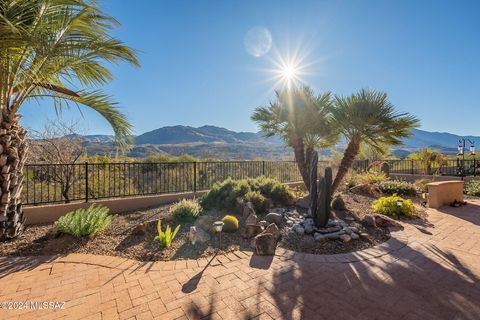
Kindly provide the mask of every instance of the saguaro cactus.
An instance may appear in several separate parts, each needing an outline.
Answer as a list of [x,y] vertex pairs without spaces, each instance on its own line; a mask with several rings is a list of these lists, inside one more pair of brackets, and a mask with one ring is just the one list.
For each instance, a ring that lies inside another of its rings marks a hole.
[[316,227],[324,227],[328,222],[331,210],[332,190],[332,170],[329,166],[325,170],[324,177],[318,178],[318,153],[314,151],[312,158],[310,177],[311,184],[310,185],[310,211]]

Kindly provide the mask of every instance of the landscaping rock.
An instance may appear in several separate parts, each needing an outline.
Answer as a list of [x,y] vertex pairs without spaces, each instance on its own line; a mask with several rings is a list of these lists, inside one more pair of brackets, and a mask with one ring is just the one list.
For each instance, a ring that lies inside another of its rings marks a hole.
[[341,235],[343,235],[346,233],[343,231],[337,231],[339,232],[327,233],[329,234],[315,233],[314,235],[314,239],[317,241],[321,241],[331,239],[339,239]]
[[264,220],[260,221],[258,222],[260,223],[258,223],[261,227],[265,229],[270,223]]
[[323,234],[326,234],[340,231],[343,228],[340,226],[331,226],[333,227],[321,228],[317,228],[316,231]]
[[245,219],[249,217],[250,215],[255,214],[255,211],[252,203],[250,202],[246,202],[243,207],[243,218]]
[[314,229],[313,225],[308,224],[304,226],[304,230],[306,234],[312,234],[314,230]]
[[389,227],[398,227],[403,229],[403,226],[398,222],[391,218],[384,215],[378,214],[374,214],[373,217],[374,217],[376,226],[384,228]]
[[280,226],[283,220],[283,218],[281,214],[273,212],[270,213],[269,213],[265,216],[265,220],[270,223],[274,223],[278,226]]
[[336,210],[344,211],[346,210],[346,206],[344,201],[342,197],[341,196],[337,196],[333,199],[332,204],[332,208]]
[[132,229],[132,235],[145,235],[147,232],[154,231],[157,229],[158,220],[149,220],[151,221],[146,221],[142,223],[139,224]]
[[214,233],[215,232],[213,228],[213,223],[216,221],[215,218],[207,215],[202,215],[198,217],[194,224],[197,228],[198,229],[202,229],[207,232],[212,233]]
[[362,232],[364,233],[361,233],[359,234],[360,238],[368,240],[370,240],[370,237],[368,233]]
[[346,234],[343,234],[338,237],[344,242],[348,242],[352,240],[350,239],[352,239],[350,235]]
[[357,240],[361,237],[356,233],[351,233],[350,236],[352,240]]
[[259,225],[246,225],[243,236],[246,238],[250,238],[254,237],[259,234],[263,231],[262,227]]
[[351,228],[349,227],[347,227],[342,230],[344,230],[346,234],[351,234],[353,232]]
[[250,214],[246,219],[245,224],[248,225],[257,225],[258,223],[258,216],[257,218],[256,214]]
[[262,233],[258,235],[257,235],[254,240],[255,252],[257,255],[274,255],[276,250],[277,242],[274,235],[270,233]]
[[281,236],[281,234],[276,224],[275,223],[271,223],[271,224],[267,226],[267,228],[262,232],[265,233],[269,233],[273,235],[275,237],[276,241],[280,240]]
[[292,228],[295,232],[296,234],[301,236],[304,235],[305,231],[303,227],[301,225],[297,224],[292,227]]
[[189,231],[188,236],[190,241],[194,240],[201,243],[209,241],[211,237],[210,236],[206,231],[200,228],[198,228],[194,226],[192,226]]
[[308,196],[303,198],[298,199],[295,205],[298,207],[305,209],[308,209],[310,206],[310,200]]
[[361,221],[364,226],[371,227],[377,227],[376,222],[376,218],[371,215],[365,215]]

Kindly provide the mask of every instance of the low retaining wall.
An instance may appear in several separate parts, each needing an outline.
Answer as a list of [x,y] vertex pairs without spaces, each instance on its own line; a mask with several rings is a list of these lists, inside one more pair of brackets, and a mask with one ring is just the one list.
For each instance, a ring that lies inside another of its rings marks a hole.
[[[122,198],[118,198],[106,199],[88,202],[74,202],[66,204],[58,204],[50,205],[25,207],[24,212],[26,219],[26,224],[29,225],[44,223],[50,223],[55,221],[60,217],[71,211],[81,208],[87,208],[94,203],[103,205],[108,207],[112,213],[118,213],[149,208],[175,202],[182,199],[191,199],[195,197],[201,197],[209,191],[207,190],[202,191],[166,194],[149,196],[141,196]],[[299,186],[303,185],[303,182],[294,182],[292,183],[286,183],[286,185],[292,186]]]
[[[393,179],[397,179],[404,180],[408,182],[415,182],[416,180],[423,179],[428,179],[434,181],[462,181],[462,177],[450,176],[428,175],[419,175],[403,174],[391,173],[390,176]],[[464,177],[463,181],[467,182],[472,180],[476,180],[480,179],[480,177],[469,176],[465,176],[467,177]]]

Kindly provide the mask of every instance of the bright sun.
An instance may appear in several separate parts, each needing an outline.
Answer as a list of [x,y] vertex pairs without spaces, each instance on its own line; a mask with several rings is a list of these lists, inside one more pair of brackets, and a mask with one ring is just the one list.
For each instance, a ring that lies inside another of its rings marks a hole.
[[287,81],[290,81],[294,79],[296,75],[296,71],[294,67],[295,66],[287,65],[283,67],[282,74],[283,78]]

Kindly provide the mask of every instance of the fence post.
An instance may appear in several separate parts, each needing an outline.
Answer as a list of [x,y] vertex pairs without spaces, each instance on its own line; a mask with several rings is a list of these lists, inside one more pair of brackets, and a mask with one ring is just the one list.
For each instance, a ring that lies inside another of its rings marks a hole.
[[411,163],[411,174],[414,175],[414,161],[412,158]]
[[89,201],[88,192],[88,162],[85,162],[85,202],[87,202]]
[[262,164],[262,175],[265,176],[265,171],[266,173],[265,166],[265,162],[263,159]]
[[193,183],[193,190],[195,194],[197,190],[197,163],[195,160],[194,165],[194,173],[193,178],[194,176]]
[[476,175],[476,160],[474,157],[473,162],[473,174],[475,178]]

